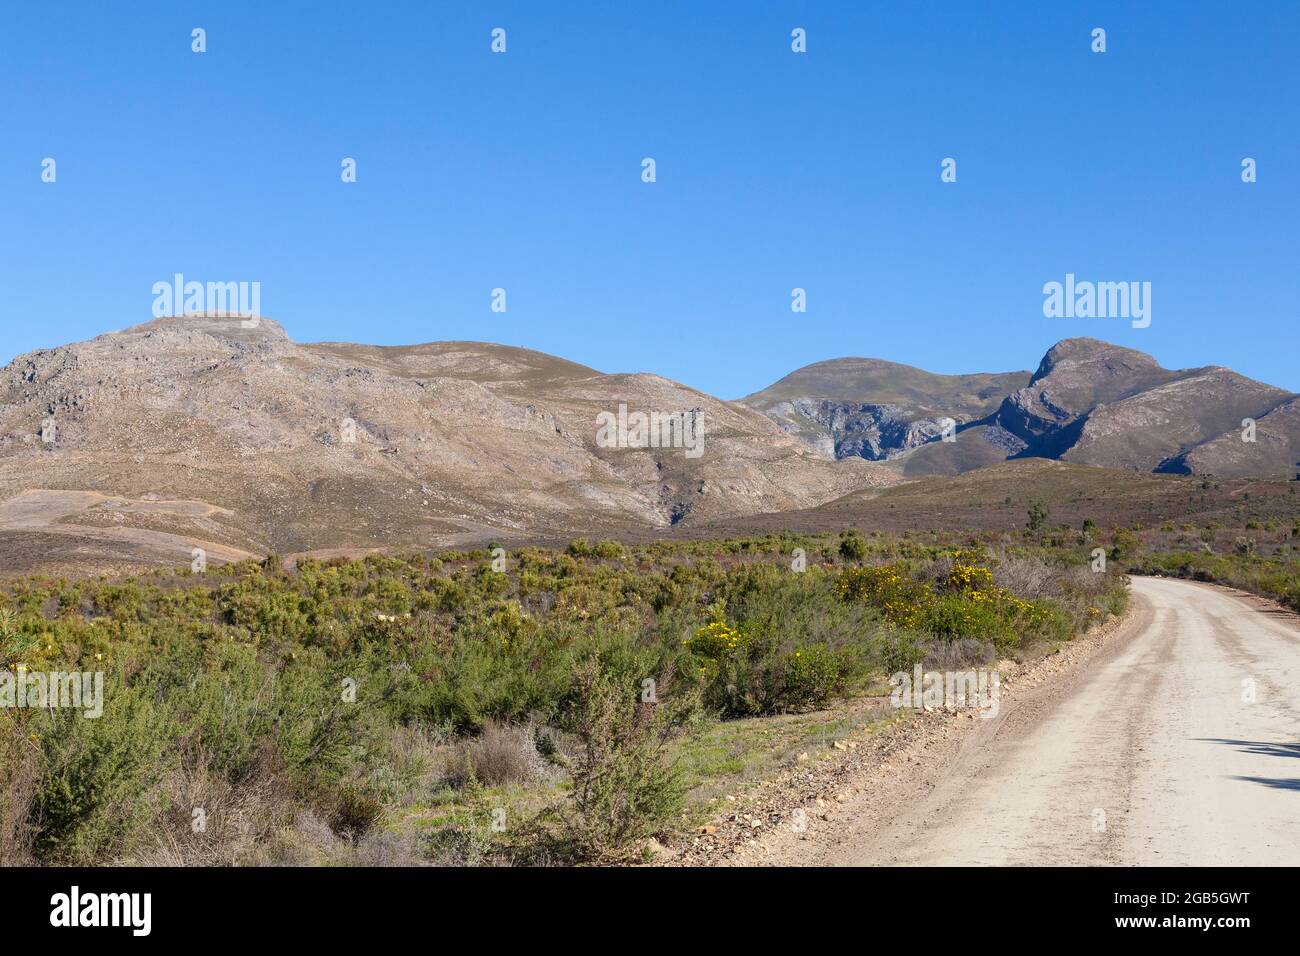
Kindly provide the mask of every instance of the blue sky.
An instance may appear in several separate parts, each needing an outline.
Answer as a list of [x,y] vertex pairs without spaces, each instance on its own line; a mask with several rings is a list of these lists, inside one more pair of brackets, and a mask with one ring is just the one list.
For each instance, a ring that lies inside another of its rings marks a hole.
[[[0,197],[4,302],[0,359],[149,320],[153,284],[178,272],[198,281],[260,281],[262,309],[300,341],[347,340],[391,344],[468,338],[534,347],[609,371],[653,371],[724,397],[740,397],[811,361],[846,355],[876,356],[944,372],[1031,369],[1053,341],[1088,334],[1148,351],[1171,367],[1219,364],[1300,392],[1300,177],[1300,3],[723,3],[223,3],[11,4],[0,30]],[[1082,279],[1152,282],[1152,325],[1133,330],[1125,319],[1044,318],[1042,286],[1070,272]],[[357,159],[358,183],[340,182],[342,157]],[[807,289],[808,312],[790,312],[791,288]],[[492,28],[507,29],[507,53],[490,53]],[[942,158],[957,159],[957,183],[940,183]],[[207,29],[207,53],[191,53],[191,28]],[[790,51],[792,28],[807,29],[808,53]],[[1092,28],[1107,29],[1107,53],[1090,52]],[[507,289],[507,313],[489,310],[492,288]],[[1259,182],[1241,183],[1240,163],[1255,157]],[[41,160],[56,158],[57,182],[41,183]],[[641,182],[641,159],[656,159],[657,183]]]

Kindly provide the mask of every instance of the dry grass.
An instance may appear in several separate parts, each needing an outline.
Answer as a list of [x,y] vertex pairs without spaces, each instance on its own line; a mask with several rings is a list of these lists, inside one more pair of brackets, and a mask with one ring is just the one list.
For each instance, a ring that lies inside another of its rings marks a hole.
[[5,718],[0,725],[0,866],[18,866],[30,863],[34,833],[30,816],[39,778],[38,769],[38,751],[35,744],[21,736],[20,730],[12,719]]
[[461,742],[452,749],[445,777],[452,786],[462,787],[472,778],[482,785],[495,786],[525,782],[546,776],[551,768],[536,749],[532,727],[525,725],[515,725],[489,721],[477,736]]
[[998,656],[993,642],[966,638],[959,639],[935,639],[922,642],[921,646],[925,654],[922,665],[926,670],[960,670],[975,666],[983,666],[995,664]]
[[1002,554],[995,555],[991,566],[994,584],[1011,591],[1024,600],[1037,600],[1058,595],[1061,591],[1057,585],[1062,573],[1037,557]]
[[168,810],[161,814],[150,832],[151,842],[130,852],[127,862],[149,866],[236,866],[266,862],[264,847],[279,828],[288,825],[293,815],[291,796],[282,790],[275,774],[266,769],[234,786],[224,775],[211,771],[202,760],[190,766],[183,766],[169,775],[163,783],[163,797]]
[[257,862],[261,865],[284,866],[404,866],[427,865],[430,861],[416,834],[409,829],[395,830],[376,829],[355,840],[340,837],[325,820],[310,810],[304,810],[297,814],[290,825],[275,835]]

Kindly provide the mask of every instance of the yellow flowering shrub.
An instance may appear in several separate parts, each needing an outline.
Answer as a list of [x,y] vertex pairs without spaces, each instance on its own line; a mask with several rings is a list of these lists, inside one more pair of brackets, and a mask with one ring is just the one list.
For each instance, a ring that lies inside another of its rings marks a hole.
[[918,627],[927,607],[935,598],[929,586],[912,578],[890,564],[872,567],[850,568],[840,574],[833,585],[833,592],[840,600],[864,602],[880,610],[889,622],[902,627]]
[[699,662],[698,672],[706,705],[728,716],[744,716],[800,710],[823,705],[833,695],[844,692],[861,674],[862,666],[857,653],[847,648],[832,650],[823,643],[792,643],[773,634],[752,634],[716,619],[697,630],[684,644]]
[[707,660],[716,661],[730,656],[745,645],[745,636],[741,631],[728,625],[723,621],[715,620],[697,630],[694,636],[686,642],[688,649],[696,656]]
[[977,594],[995,590],[992,573],[988,568],[966,564],[954,564],[945,581],[945,588],[950,591],[954,591],[966,594]]
[[902,628],[920,630],[945,639],[970,638],[992,641],[1001,647],[1018,644],[1022,633],[1051,637],[1068,636],[1071,626],[1055,606],[1022,600],[1006,589],[995,586],[991,570],[982,566],[959,562],[954,564],[940,585],[939,593],[892,565],[848,569],[839,575],[833,587],[834,594],[841,600],[864,602],[878,609],[889,623]]

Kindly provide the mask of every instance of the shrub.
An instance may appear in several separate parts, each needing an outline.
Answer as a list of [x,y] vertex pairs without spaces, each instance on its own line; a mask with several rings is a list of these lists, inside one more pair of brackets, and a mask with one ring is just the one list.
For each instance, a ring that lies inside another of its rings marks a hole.
[[583,659],[577,667],[572,695],[561,725],[578,739],[578,752],[572,772],[571,810],[562,817],[574,854],[585,860],[612,860],[629,857],[636,843],[661,831],[681,809],[686,786],[678,769],[668,760],[667,745],[698,718],[698,701],[691,693],[675,693],[672,671],[661,673],[656,682],[658,701],[640,701],[635,684],[630,687],[594,654]]
[[1137,555],[1139,544],[1136,534],[1126,529],[1117,529],[1112,536],[1112,546],[1110,550],[1109,557],[1113,560],[1122,562],[1130,560]]
[[383,816],[384,805],[374,792],[357,782],[349,782],[338,790],[333,799],[328,821],[332,831],[350,841],[355,842],[373,829]]
[[1056,570],[1040,559],[1032,556],[1014,555],[1004,555],[997,562],[991,573],[994,585],[1026,599],[1036,599],[1059,589],[1060,579]]
[[459,733],[477,733],[490,719],[509,721],[521,719],[533,711],[552,712],[569,677],[566,660],[544,633],[518,644],[487,633],[478,634],[466,632],[445,649],[427,648],[415,665],[426,676],[399,694],[396,704],[402,714],[434,724],[448,723]]
[[1037,532],[1045,528],[1049,517],[1049,511],[1041,502],[1034,502],[1028,510],[1027,530],[1031,532]]
[[988,593],[994,591],[994,581],[992,572],[987,568],[963,564],[954,564],[945,581],[945,586],[947,590],[967,595]]
[[448,779],[454,786],[464,786],[471,780],[486,786],[520,783],[541,775],[545,769],[545,762],[536,747],[533,732],[525,725],[512,725],[492,720],[486,723],[478,735],[463,741],[459,746],[453,749],[448,768]]
[[994,600],[972,600],[961,594],[945,594],[936,598],[925,610],[922,626],[925,631],[946,639],[970,638],[991,641],[997,645],[1002,646],[1016,643],[1017,637],[1011,615]]
[[700,628],[686,646],[698,659],[704,705],[726,717],[749,716],[803,710],[824,705],[832,696],[846,692],[863,674],[862,645],[832,649],[823,643],[794,642],[777,630],[753,633],[733,627],[721,621],[714,621]]
[[859,671],[859,663],[848,650],[832,651],[821,644],[804,646],[781,659],[782,683],[782,702],[784,706],[813,708],[822,706],[834,696],[843,693]]
[[926,656],[926,652],[913,634],[904,632],[885,636],[880,639],[878,653],[886,675],[893,675],[901,672],[910,673],[916,665],[922,663]]
[[175,760],[167,748],[174,735],[167,715],[136,689],[118,685],[105,687],[104,713],[97,719],[85,719],[80,712],[63,709],[46,712],[36,725],[41,743],[44,774],[35,802],[37,824],[36,849],[43,858],[85,864],[124,848],[151,820],[157,806],[157,787]]
[[865,541],[855,530],[842,535],[839,547],[839,555],[847,560],[856,561],[862,560],[867,555],[867,546]]
[[861,601],[879,609],[890,623],[909,628],[919,626],[926,607],[933,599],[933,594],[928,586],[911,578],[892,565],[847,569],[838,576],[833,587],[834,594],[844,601]]
[[626,552],[622,545],[615,541],[607,540],[600,540],[592,547],[592,552],[596,557],[608,560],[621,559],[626,557]]

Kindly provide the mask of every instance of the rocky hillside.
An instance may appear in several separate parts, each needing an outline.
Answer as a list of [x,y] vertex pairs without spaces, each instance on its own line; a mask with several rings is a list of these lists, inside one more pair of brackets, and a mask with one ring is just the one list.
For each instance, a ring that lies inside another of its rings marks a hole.
[[[957,474],[1016,458],[1045,458],[1138,471],[1230,476],[1291,475],[1300,453],[1300,398],[1221,368],[1167,371],[1147,355],[1091,339],[1068,339],[1051,348],[1035,372],[944,376],[882,361],[846,358],[803,368],[740,403],[723,401],[652,374],[606,374],[553,356],[499,345],[451,342],[401,347],[295,342],[269,318],[247,327],[237,317],[166,318],[83,342],[20,356],[0,371],[0,570],[42,565],[158,561],[185,563],[196,546],[215,562],[274,552],[327,552],[594,536],[636,536],[777,518],[918,477]],[[697,456],[682,440],[644,447],[633,422],[636,413],[692,416],[704,429]],[[623,406],[627,441],[607,442],[601,416],[617,419]],[[1255,442],[1242,442],[1242,419],[1255,420]]]
[[[618,533],[816,505],[859,487],[898,479],[862,461],[830,461],[810,450],[753,408],[719,400],[654,375],[608,375],[555,357],[511,347],[459,342],[399,347],[297,343],[268,318],[247,329],[237,317],[166,318],[80,343],[20,356],[0,371],[0,530],[29,549],[76,544],[126,558],[144,551],[172,560],[198,542],[215,555],[482,542],[494,537]],[[600,447],[597,415],[617,412],[621,402],[631,412],[696,413],[705,433],[698,458],[681,447]]]
[[897,457],[940,438],[951,419],[960,430],[993,414],[1005,397],[1030,381],[1029,371],[992,374],[940,375],[905,365],[875,359],[845,358],[821,362],[798,369],[774,384],[741,400],[773,418],[784,430],[800,438],[826,457],[842,458],[859,457],[878,462]]
[[1172,473],[1193,473],[1223,475],[1251,474],[1258,471],[1268,474],[1281,474],[1300,478],[1300,399],[1291,399],[1260,416],[1256,424],[1255,444],[1243,442],[1239,430],[1233,429],[1167,459],[1161,465],[1160,470]]
[[1212,472],[1222,477],[1278,474],[1277,462],[1261,452],[1259,442],[1242,441],[1242,420],[1249,418],[1260,421],[1295,396],[1218,366],[1179,371],[1164,369],[1149,355],[1092,339],[1067,339],[1049,350],[1028,386],[1006,398],[995,417],[995,423],[1025,443],[1020,455],[1057,458],[1077,463],[1146,471],[1192,471],[1191,466],[1178,464],[1207,442],[1229,440],[1244,447],[1234,461],[1222,455],[1214,459],[1222,468]]
[[[1092,338],[1064,339],[1047,352],[1034,374],[938,376],[907,367],[860,359],[845,359],[808,366],[743,401],[760,409],[823,456],[881,461],[907,476],[959,473],[1011,458],[1041,457],[1129,470],[1213,474],[1224,477],[1288,474],[1300,455],[1300,408],[1290,393],[1216,366],[1187,370],[1165,370],[1149,355]],[[944,442],[938,423],[948,417],[958,422],[955,433]],[[1242,441],[1244,419],[1255,420],[1255,442]]]

